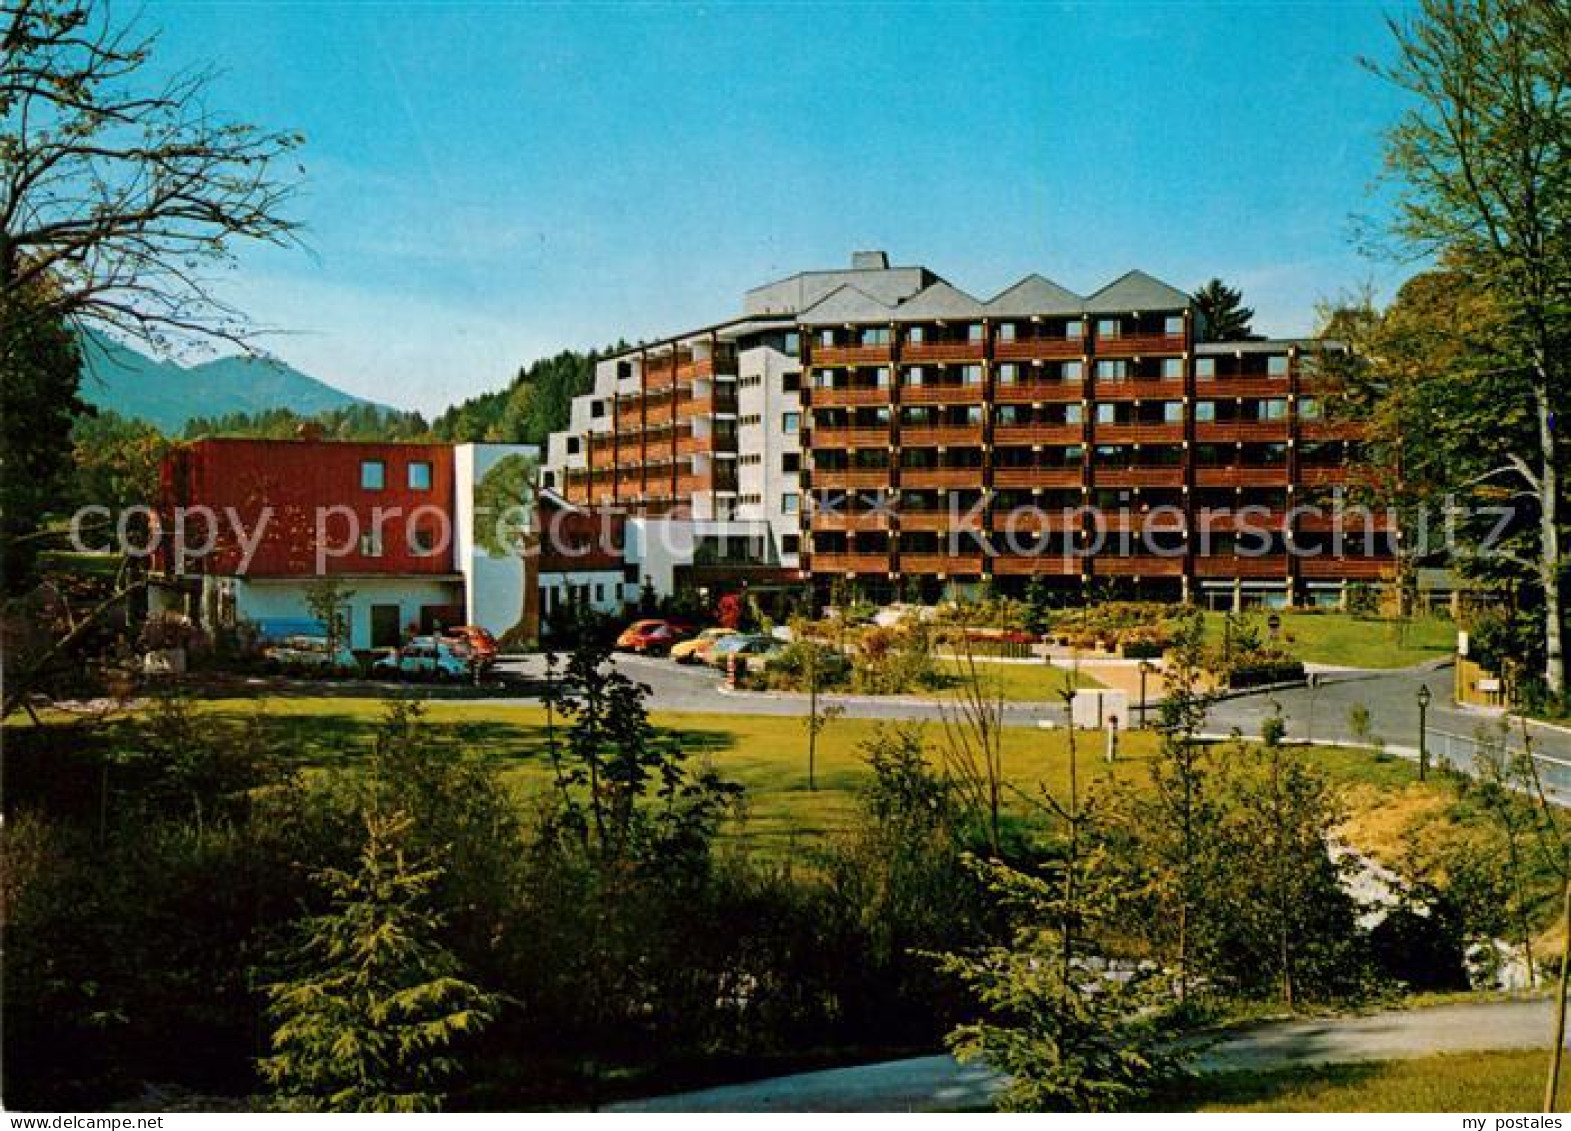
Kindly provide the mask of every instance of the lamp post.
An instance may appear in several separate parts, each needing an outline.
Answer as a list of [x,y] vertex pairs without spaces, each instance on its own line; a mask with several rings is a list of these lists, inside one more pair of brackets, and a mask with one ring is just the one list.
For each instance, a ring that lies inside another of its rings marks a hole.
[[1147,722],[1147,678],[1153,667],[1148,660],[1141,660],[1138,667],[1140,677],[1139,692],[1139,726],[1142,730],[1146,728]]
[[1427,684],[1421,684],[1417,692],[1417,701],[1419,709],[1419,779],[1422,783],[1426,778],[1428,758],[1427,745],[1427,710],[1432,698],[1432,693]]

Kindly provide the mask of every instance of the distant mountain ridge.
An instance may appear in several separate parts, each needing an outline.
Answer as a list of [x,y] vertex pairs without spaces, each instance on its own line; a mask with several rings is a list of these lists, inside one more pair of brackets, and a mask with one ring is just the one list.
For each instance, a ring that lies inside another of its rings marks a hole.
[[240,412],[253,413],[285,407],[302,416],[371,402],[347,393],[279,361],[242,356],[221,357],[189,366],[153,358],[102,333],[84,332],[82,398],[97,407],[151,422],[167,433],[178,433],[194,416],[211,418]]

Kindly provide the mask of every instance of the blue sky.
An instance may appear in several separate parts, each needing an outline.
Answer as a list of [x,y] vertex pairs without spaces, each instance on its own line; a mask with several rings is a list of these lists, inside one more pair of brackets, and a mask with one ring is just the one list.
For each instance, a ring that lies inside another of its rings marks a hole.
[[561,349],[665,334],[732,315],[746,287],[806,268],[841,265],[855,248],[886,248],[898,263],[922,263],[982,298],[1035,270],[1086,293],[1135,265],[1187,290],[1216,274],[1244,288],[1265,333],[1307,332],[1316,300],[1370,281],[1386,293],[1403,273],[1357,253],[1350,218],[1371,208],[1382,131],[1401,109],[1396,95],[1356,65],[1356,56],[1388,52],[1387,3],[814,4],[214,3],[152,0],[141,20],[162,30],[161,63],[222,68],[212,102],[228,114],[305,133],[303,195],[297,207],[311,251],[247,249],[219,289],[263,323],[288,330],[265,344],[290,363],[359,395],[427,411],[505,383],[521,362]]

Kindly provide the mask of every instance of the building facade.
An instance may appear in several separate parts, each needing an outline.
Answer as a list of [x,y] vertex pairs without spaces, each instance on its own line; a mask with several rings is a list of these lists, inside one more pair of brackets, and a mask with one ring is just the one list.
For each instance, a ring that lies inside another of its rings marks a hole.
[[1395,531],[1389,522],[1345,505],[1359,460],[1358,427],[1335,414],[1335,381],[1324,362],[1341,351],[1336,343],[1304,340],[1209,342],[1190,296],[1136,270],[1086,297],[1033,275],[983,302],[920,267],[891,268],[882,253],[859,253],[849,270],[808,272],[747,292],[741,317],[602,361],[592,393],[575,401],[569,429],[549,440],[547,479],[573,503],[671,524],[704,524],[690,548],[696,562],[734,538],[749,564],[774,567],[811,582],[821,596],[842,581],[875,598],[925,600],[986,585],[1009,593],[1042,584],[1070,595],[1128,594],[1222,605],[1340,603],[1352,584],[1381,583],[1392,575]]

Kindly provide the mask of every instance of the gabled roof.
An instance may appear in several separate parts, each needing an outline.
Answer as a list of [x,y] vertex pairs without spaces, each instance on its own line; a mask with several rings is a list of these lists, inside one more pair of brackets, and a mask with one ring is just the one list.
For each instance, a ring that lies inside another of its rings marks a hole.
[[990,300],[985,305],[987,312],[994,317],[1021,318],[1042,315],[1057,315],[1078,314],[1084,309],[1085,299],[1037,273],[1025,277]]
[[890,321],[894,315],[894,308],[878,301],[855,287],[847,284],[837,288],[798,317],[802,324],[833,325],[851,323]]
[[895,311],[895,318],[904,321],[981,318],[986,312],[982,303],[943,280],[938,280],[898,306]]
[[1085,300],[1084,310],[1088,313],[1120,313],[1174,310],[1187,308],[1192,302],[1189,295],[1139,270],[1133,270],[1096,292]]

